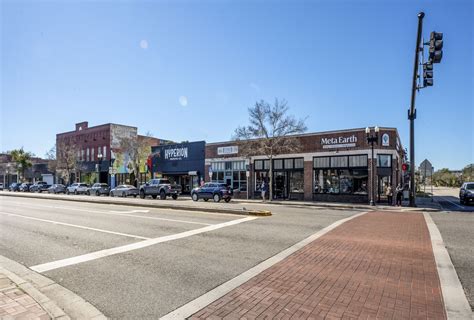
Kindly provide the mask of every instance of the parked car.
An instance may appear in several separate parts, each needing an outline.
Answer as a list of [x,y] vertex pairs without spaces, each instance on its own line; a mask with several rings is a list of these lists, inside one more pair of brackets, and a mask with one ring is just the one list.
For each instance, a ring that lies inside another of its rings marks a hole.
[[89,188],[87,184],[85,183],[74,183],[67,187],[66,190],[66,194],[70,194],[72,193],[76,195],[79,194],[87,194],[88,188]]
[[52,184],[48,189],[48,193],[54,193],[52,194],[62,193],[66,194],[66,187],[62,184]]
[[192,189],[191,196],[193,201],[197,201],[202,198],[204,201],[208,201],[208,200],[213,198],[214,202],[219,202],[222,198],[226,202],[230,201],[233,195],[233,190],[224,183],[205,183],[203,186]]
[[47,182],[41,181],[39,181],[34,184],[30,186],[29,191],[32,192],[38,192],[40,193],[44,191],[48,191],[48,188],[51,186],[46,183]]
[[29,192],[30,186],[33,184],[29,183],[22,183],[19,188],[19,191],[24,192]]
[[4,187],[3,183],[0,183],[0,190],[3,191]]
[[111,190],[110,191],[110,196],[113,197],[117,196],[120,197],[126,197],[130,196],[137,197],[139,194],[139,189],[135,187],[132,185],[119,185]]
[[20,191],[19,189],[21,184],[19,183],[12,183],[11,185],[10,183],[9,190],[10,191],[15,192]]
[[170,182],[168,179],[151,179],[150,181],[140,187],[139,194],[142,199],[148,196],[152,196],[153,199],[157,199],[158,194],[163,201],[167,196],[171,196],[175,201],[181,193],[182,191],[181,186]]
[[98,196],[102,195],[106,195],[108,196],[110,192],[110,187],[105,183],[96,183],[92,185],[92,186],[88,191],[88,195],[94,195]]
[[459,195],[460,203],[463,204],[469,204],[473,202],[474,202],[474,182],[465,182],[461,187]]

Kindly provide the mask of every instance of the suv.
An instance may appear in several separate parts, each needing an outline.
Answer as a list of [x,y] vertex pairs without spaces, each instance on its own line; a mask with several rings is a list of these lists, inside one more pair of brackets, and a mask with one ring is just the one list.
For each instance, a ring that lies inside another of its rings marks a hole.
[[140,198],[144,199],[147,196],[152,196],[153,199],[157,199],[158,194],[163,201],[167,196],[171,196],[175,201],[181,193],[181,185],[172,184],[168,179],[153,179],[148,182],[140,187],[139,192]]
[[19,191],[21,190],[19,189],[21,184],[19,183],[12,183],[9,187],[9,191],[14,191],[12,192]]
[[87,193],[89,195],[94,195],[98,196],[102,195],[106,195],[108,196],[110,192],[110,188],[109,188],[108,184],[104,183],[94,183],[91,188],[90,187]]
[[467,182],[463,184],[460,190],[459,197],[461,205],[462,204],[469,204],[473,202],[474,200],[474,182]]
[[219,202],[222,198],[228,203],[231,199],[233,194],[233,190],[224,183],[205,183],[202,187],[198,187],[193,189],[191,195],[193,201],[197,201],[202,198],[204,201],[208,201],[208,200],[213,198],[214,202]]
[[30,186],[29,191],[32,192],[38,192],[40,193],[44,191],[48,191],[48,188],[51,186],[46,183],[47,182],[41,181],[39,181],[34,184]]
[[30,183],[22,183],[19,187],[19,191],[24,192],[29,192],[30,186],[32,186],[32,184]]
[[76,195],[79,194],[86,194],[88,190],[88,185],[84,183],[72,183],[66,190],[66,194],[70,194],[72,193]]

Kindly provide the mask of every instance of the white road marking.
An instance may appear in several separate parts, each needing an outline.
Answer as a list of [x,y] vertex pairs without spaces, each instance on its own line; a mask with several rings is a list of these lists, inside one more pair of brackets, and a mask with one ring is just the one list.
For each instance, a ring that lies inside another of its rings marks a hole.
[[201,228],[180,233],[156,238],[109,249],[102,250],[74,257],[55,261],[30,267],[30,269],[40,273],[64,267],[98,259],[121,253],[123,253],[143,248],[157,244],[184,238],[234,225],[253,220],[258,219],[257,217],[247,217],[240,219],[234,220]]
[[466,209],[465,207],[455,203],[443,197],[439,196],[437,197],[439,197],[445,201],[446,201],[462,209]]
[[160,318],[161,320],[186,319],[200,310],[223,296],[244,283],[292,254],[335,228],[348,221],[361,216],[369,212],[363,212],[337,221],[314,234],[264,261],[236,277],[226,282],[175,310]]
[[12,213],[4,212],[0,212],[0,214],[27,219],[32,220],[50,223],[58,225],[68,226],[71,227],[83,229],[95,231],[111,234],[124,236],[139,239],[143,239],[147,240],[151,238],[141,236],[124,233],[116,232],[102,229],[94,228],[78,225],[61,222],[52,220],[42,219],[34,217],[16,214]]
[[[34,208],[40,207],[44,208],[53,209],[62,209],[76,211],[91,213],[97,213],[101,214],[121,216],[137,218],[155,220],[167,221],[174,222],[190,224],[203,225],[207,226],[212,224],[200,222],[190,221],[177,219],[163,218],[146,216],[129,214],[125,213],[119,213],[119,211],[104,211],[84,209],[76,208],[72,207],[52,206],[33,204],[35,205],[30,205],[21,203],[17,203],[20,205],[25,207]],[[144,212],[145,210],[141,211],[136,209],[136,212]],[[132,212],[130,211],[123,211],[126,212]]]
[[424,216],[430,235],[433,250],[441,286],[445,309],[448,319],[472,319],[473,315],[469,304],[450,257],[442,238],[441,233],[432,219],[429,213],[425,212]]
[[109,210],[109,212],[114,213],[147,213],[151,210],[138,210],[122,211],[115,211]]

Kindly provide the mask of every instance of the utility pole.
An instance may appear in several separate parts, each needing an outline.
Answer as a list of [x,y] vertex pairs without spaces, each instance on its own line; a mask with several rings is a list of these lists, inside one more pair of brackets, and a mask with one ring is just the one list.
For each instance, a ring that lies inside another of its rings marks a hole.
[[415,55],[413,78],[412,85],[412,89],[410,109],[408,113],[408,118],[410,121],[410,185],[409,206],[414,207],[416,206],[415,201],[416,192],[415,181],[415,159],[414,136],[414,121],[416,118],[416,110],[415,105],[416,93],[418,89],[417,83],[418,81],[419,52],[424,48],[420,45],[422,41],[422,31],[423,19],[425,15],[423,11],[418,14],[418,27],[416,44]]

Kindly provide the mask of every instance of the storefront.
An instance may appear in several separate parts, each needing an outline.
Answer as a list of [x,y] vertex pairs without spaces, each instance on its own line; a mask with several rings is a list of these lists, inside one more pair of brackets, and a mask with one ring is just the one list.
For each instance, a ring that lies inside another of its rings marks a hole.
[[208,143],[206,147],[205,171],[210,174],[205,176],[206,181],[224,182],[233,187],[236,192],[236,197],[260,198],[262,182],[270,180],[270,168],[272,168],[271,177],[271,186],[274,199],[285,200],[300,200],[334,202],[365,203],[369,202],[372,189],[372,177],[375,193],[375,201],[381,202],[386,201],[384,190],[389,184],[394,189],[401,180],[401,166],[404,156],[398,133],[395,128],[380,128],[379,138],[374,147],[374,161],[371,160],[371,146],[367,141],[365,129],[356,129],[306,134],[296,136],[300,151],[294,154],[283,154],[274,156],[270,167],[270,157],[258,154],[246,155],[239,153],[239,146],[237,142]]
[[169,144],[152,147],[152,176],[156,178],[161,177],[167,178],[171,181],[181,185],[184,194],[189,194],[194,187],[199,186],[201,181],[204,177],[205,143],[204,141],[197,141],[199,142],[194,142],[178,144]]

